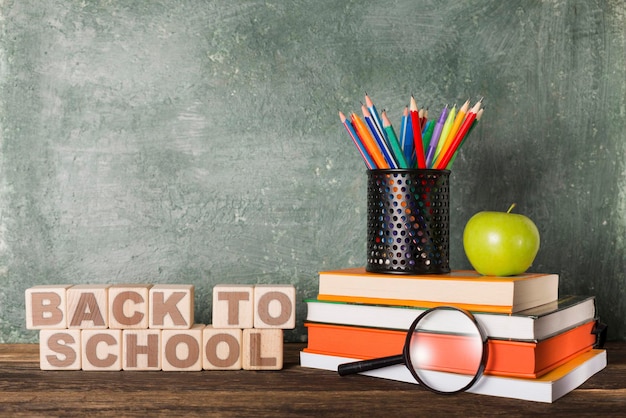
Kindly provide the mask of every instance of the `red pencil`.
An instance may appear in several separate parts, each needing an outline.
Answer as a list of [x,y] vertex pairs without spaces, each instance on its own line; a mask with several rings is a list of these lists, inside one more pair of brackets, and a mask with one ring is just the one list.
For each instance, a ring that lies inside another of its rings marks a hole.
[[445,169],[457,150],[474,121],[478,112],[480,111],[481,101],[478,101],[468,113],[465,118],[461,126],[457,132],[449,147],[447,148],[435,167],[435,169]]
[[414,139],[414,146],[417,164],[417,168],[424,169],[426,168],[425,155],[424,156],[423,142],[421,132],[421,127],[417,105],[415,100],[413,96],[411,96],[410,105],[410,114]]

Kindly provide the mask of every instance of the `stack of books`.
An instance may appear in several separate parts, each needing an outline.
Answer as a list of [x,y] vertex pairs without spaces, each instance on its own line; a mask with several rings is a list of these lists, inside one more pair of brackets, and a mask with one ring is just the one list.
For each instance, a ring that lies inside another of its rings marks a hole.
[[[471,311],[488,338],[488,356],[484,374],[468,392],[543,402],[553,402],[577,387],[606,366],[606,351],[595,347],[598,338],[595,298],[591,296],[558,296],[559,276],[554,274],[527,273],[511,277],[482,276],[472,271],[453,271],[447,274],[414,276],[371,273],[362,268],[336,270],[319,273],[319,293],[317,298],[306,300],[308,310],[305,325],[308,330],[308,345],[300,354],[301,366],[336,371],[339,364],[361,360],[402,354],[409,325],[426,309],[438,306],[453,306]],[[403,364],[362,373],[371,376],[413,383],[418,383]]]

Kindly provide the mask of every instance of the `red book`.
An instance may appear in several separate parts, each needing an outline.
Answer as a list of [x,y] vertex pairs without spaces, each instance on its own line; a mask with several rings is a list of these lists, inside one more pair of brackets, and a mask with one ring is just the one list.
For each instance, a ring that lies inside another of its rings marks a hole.
[[[488,339],[488,358],[484,374],[531,378],[538,378],[584,352],[591,350],[597,338],[592,332],[595,321],[591,321],[554,336],[540,341],[523,341]],[[308,330],[308,345],[304,352],[362,359],[368,359],[402,354],[406,336],[405,331],[315,323],[304,323]],[[462,336],[445,334],[432,334],[427,343],[438,347],[428,351],[435,352],[446,352],[446,365],[461,370],[470,370],[475,362],[467,357]],[[430,367],[436,370],[443,360],[434,358]],[[456,359],[455,364],[450,365],[450,356]]]

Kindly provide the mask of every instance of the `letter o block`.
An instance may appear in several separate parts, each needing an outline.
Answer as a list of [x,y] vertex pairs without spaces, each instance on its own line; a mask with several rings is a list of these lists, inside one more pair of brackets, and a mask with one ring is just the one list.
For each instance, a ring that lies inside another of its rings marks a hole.
[[209,325],[204,329],[203,336],[203,370],[240,370],[242,367],[242,330],[233,328],[215,328],[214,325]]
[[175,330],[167,329],[161,331],[162,345],[162,371],[198,371],[202,370],[203,361],[202,360],[202,342],[204,325],[196,324],[191,329],[185,330]]
[[296,317],[295,302],[296,293],[294,285],[257,285],[254,289],[255,306],[254,319],[254,328],[268,328],[291,329],[295,328]]

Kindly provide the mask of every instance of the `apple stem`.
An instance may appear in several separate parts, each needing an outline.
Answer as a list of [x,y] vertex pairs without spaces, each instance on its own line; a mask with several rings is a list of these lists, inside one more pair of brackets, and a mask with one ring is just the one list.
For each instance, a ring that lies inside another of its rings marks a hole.
[[509,213],[515,208],[516,204],[517,203],[513,203],[509,208],[507,211],[507,213]]

